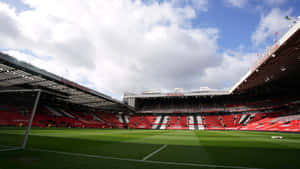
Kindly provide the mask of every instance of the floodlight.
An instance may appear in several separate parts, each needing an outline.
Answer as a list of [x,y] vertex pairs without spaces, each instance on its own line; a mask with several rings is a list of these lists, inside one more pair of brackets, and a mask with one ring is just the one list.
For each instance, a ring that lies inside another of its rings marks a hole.
[[269,77],[266,77],[265,82],[267,82],[271,79]]
[[283,66],[281,66],[280,70],[282,71],[286,71],[287,68]]

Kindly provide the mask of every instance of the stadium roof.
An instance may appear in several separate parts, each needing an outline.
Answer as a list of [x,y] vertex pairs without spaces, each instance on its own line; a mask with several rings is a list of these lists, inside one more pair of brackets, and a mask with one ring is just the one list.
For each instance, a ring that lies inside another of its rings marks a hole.
[[248,72],[238,83],[236,83],[230,91],[230,93],[241,93],[246,91],[249,89],[261,86],[265,86],[267,85],[271,86],[277,90],[280,89],[292,90],[293,89],[298,89],[300,84],[300,72],[299,74],[300,66],[300,21],[298,20],[289,30],[289,31],[284,34],[267,52]]
[[7,90],[34,89],[41,89],[48,92],[58,96],[57,99],[61,101],[95,109],[98,110],[104,110],[127,111],[134,111],[134,108],[110,97],[106,95],[73,82],[38,68],[32,65],[18,60],[6,54],[0,53],[0,91]]
[[218,96],[227,95],[230,93],[227,91],[199,91],[195,92],[183,92],[165,93],[141,93],[143,94],[126,93],[124,94],[124,98],[149,98],[166,97],[182,97],[199,96]]

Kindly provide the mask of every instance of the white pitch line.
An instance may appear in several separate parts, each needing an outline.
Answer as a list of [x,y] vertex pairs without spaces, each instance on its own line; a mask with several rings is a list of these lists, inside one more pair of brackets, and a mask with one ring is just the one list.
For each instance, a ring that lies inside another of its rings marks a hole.
[[15,146],[10,146],[4,145],[0,145],[0,147],[10,147],[8,148],[17,147]]
[[0,152],[8,151],[19,150],[23,148],[18,147],[17,148],[13,148],[5,149],[0,150]]
[[142,160],[135,159],[121,158],[106,156],[94,155],[78,153],[74,153],[57,151],[52,150],[40,149],[30,148],[32,149],[26,149],[32,151],[47,152],[65,155],[81,157],[96,158],[101,159],[118,160],[123,161],[138,162],[143,163],[162,164],[168,165],[185,166],[203,167],[212,168],[224,168],[241,169],[264,169],[262,168],[254,168],[238,166],[231,166],[221,165],[205,164],[189,163],[171,162],[158,161]]
[[[81,157],[94,158],[101,159],[118,160],[123,161],[138,162],[143,163],[162,164],[168,165],[185,166],[203,167],[212,168],[223,168],[242,169],[264,169],[262,168],[254,168],[239,166],[234,166],[220,165],[208,164],[190,163],[171,162],[159,161],[143,160],[124,158],[113,157],[107,156],[94,155],[79,153],[75,153],[58,151],[52,150],[43,149],[29,148],[31,149],[26,149],[24,150],[35,151],[44,152],[60,154],[65,155]],[[10,146],[6,146],[0,145],[0,146],[7,147],[13,147],[18,148],[20,147]]]
[[167,147],[167,145],[163,145],[163,146],[149,154],[142,159],[142,161],[144,161],[148,159],[154,155],[162,150]]
[[154,161],[146,160],[147,161],[142,161],[144,162],[158,164],[166,164],[170,165],[185,166],[201,167],[214,168],[225,168],[229,169],[227,168],[238,169],[264,169],[262,168],[253,168],[238,166],[231,166],[219,165],[209,164],[205,164],[189,163],[173,162],[158,161]]
[[0,147],[5,147],[8,149],[1,149],[0,152],[10,151],[15,150],[19,150],[23,148],[15,146],[14,146],[0,145]]
[[15,148],[20,148],[20,146],[12,146],[4,145],[0,145],[0,147]]

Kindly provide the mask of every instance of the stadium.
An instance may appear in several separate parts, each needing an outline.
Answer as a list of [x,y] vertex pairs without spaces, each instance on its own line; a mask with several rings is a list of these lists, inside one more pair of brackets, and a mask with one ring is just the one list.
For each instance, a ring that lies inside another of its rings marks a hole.
[[224,91],[202,88],[198,91],[186,92],[181,89],[168,93],[153,90],[140,93],[124,93],[123,101],[116,100],[109,96],[19,60],[0,52],[0,169],[15,168],[21,169],[30,168],[56,169],[63,168],[84,169],[95,168],[141,168],[145,169],[156,168],[190,168],[275,169],[299,168],[300,164],[298,157],[300,150],[300,86],[300,22],[296,22],[264,55],[230,90]]

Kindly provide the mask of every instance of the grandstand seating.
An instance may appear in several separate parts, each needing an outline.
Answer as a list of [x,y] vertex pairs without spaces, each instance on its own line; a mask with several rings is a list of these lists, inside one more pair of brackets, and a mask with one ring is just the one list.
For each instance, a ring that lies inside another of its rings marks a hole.
[[224,127],[221,123],[221,119],[219,119],[223,117],[217,116],[206,116],[205,118],[205,122],[207,129],[218,129],[223,130],[224,128]]
[[186,116],[170,116],[170,121],[169,125],[167,129],[179,129],[183,130],[181,129],[186,129]]
[[205,126],[205,124],[204,117],[202,120],[202,116],[198,115],[194,115],[192,116],[188,116],[187,119],[187,125],[189,130],[204,130]]
[[[154,121],[156,118],[156,116],[136,116],[140,118],[139,119],[137,123],[134,128],[139,129],[148,129],[152,128],[152,125]],[[130,120],[129,125],[131,122]],[[130,119],[132,119],[131,117]]]
[[[57,109],[49,106],[39,107],[32,124],[35,127],[52,127],[89,128],[122,128],[145,129],[168,129],[172,130],[176,129],[201,130],[250,130],[273,131],[279,131],[300,132],[300,115],[297,111],[291,110],[289,106],[278,109],[278,107],[274,106],[266,111],[253,111],[239,112],[223,115],[202,114],[198,113],[193,115],[183,115],[179,113],[172,115],[168,114],[150,115],[145,114],[133,115],[116,114],[96,112],[82,112]],[[31,109],[24,107],[19,108],[11,106],[2,106],[0,110],[0,126],[14,126],[23,127],[28,125]]]
[[233,129],[236,125],[237,123],[236,122],[238,117],[236,116],[238,115],[224,115],[221,120],[223,124],[223,127],[229,129]]

